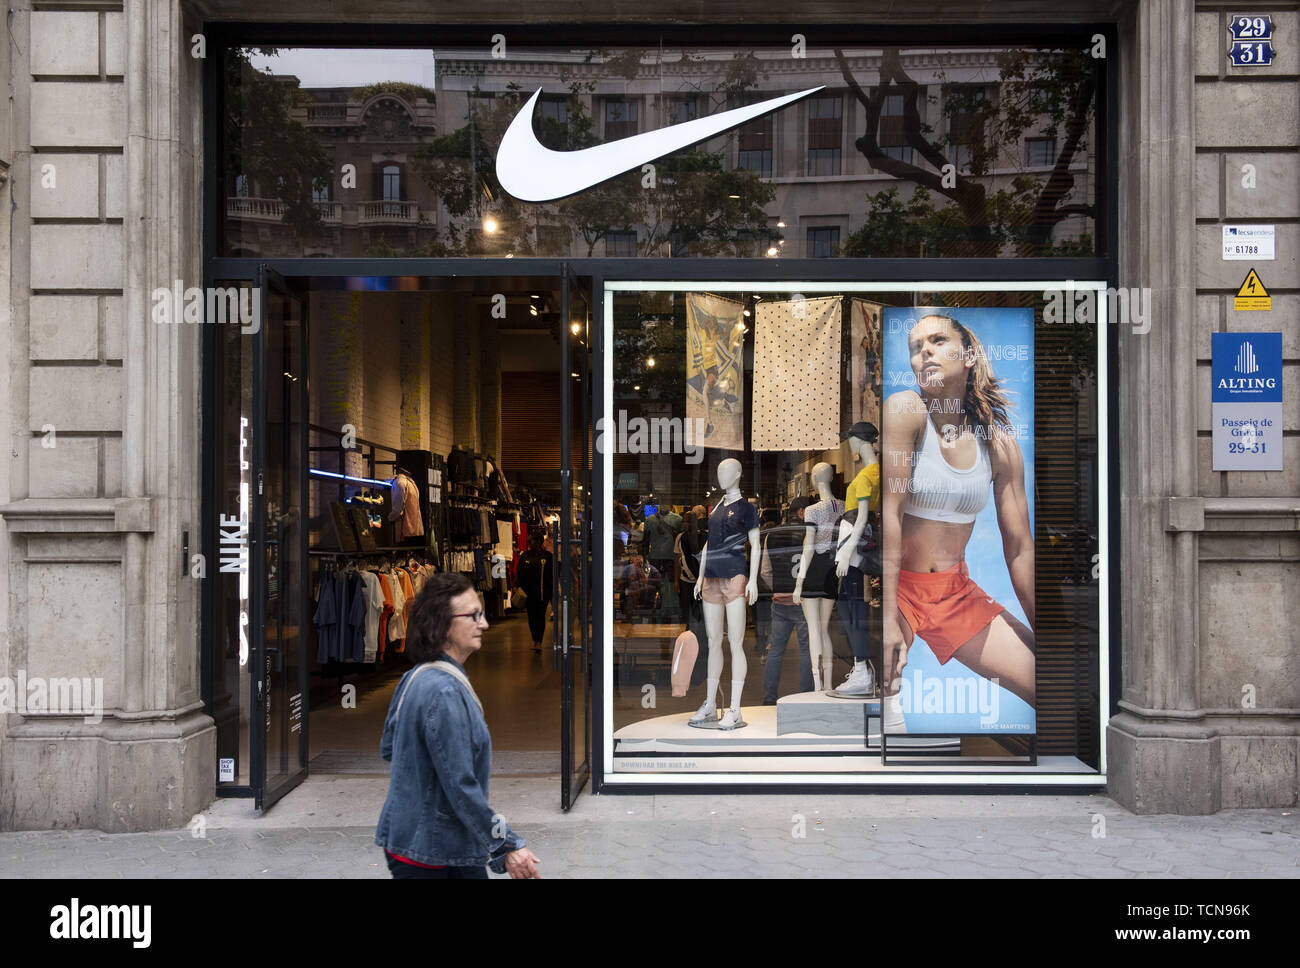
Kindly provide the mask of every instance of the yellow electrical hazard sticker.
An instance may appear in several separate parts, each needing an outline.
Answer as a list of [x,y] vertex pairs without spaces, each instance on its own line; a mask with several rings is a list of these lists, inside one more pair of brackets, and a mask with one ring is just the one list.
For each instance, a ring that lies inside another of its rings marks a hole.
[[1254,269],[1251,268],[1234,299],[1233,309],[1237,311],[1264,311],[1271,310],[1271,298]]

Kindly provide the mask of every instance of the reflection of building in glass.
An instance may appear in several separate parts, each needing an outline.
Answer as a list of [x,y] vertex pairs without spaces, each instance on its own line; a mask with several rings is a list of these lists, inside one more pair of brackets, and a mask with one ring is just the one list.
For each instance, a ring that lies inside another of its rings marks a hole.
[[[834,51],[792,61],[787,52],[704,49],[604,53],[539,50],[518,55],[508,61],[461,49],[436,52],[436,89],[384,80],[383,51],[374,52],[374,83],[364,87],[300,87],[296,77],[243,70],[241,84],[292,86],[284,127],[320,147],[329,169],[296,214],[263,159],[231,153],[223,251],[231,255],[385,256],[502,255],[645,257],[783,255],[787,257],[1092,254],[1095,231],[1095,66],[1078,54],[1000,49]],[[497,142],[527,96],[539,87],[544,91],[533,117],[539,139],[554,150],[575,150],[677,124],[779,95],[820,87],[820,91],[788,107],[567,199],[539,205],[518,203],[497,186],[493,168]],[[287,153],[294,137],[247,149]]]

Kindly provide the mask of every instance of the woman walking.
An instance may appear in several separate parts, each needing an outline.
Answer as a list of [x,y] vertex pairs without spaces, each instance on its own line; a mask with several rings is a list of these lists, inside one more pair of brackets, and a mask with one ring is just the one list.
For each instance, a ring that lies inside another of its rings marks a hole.
[[468,578],[455,572],[432,575],[416,598],[407,630],[407,652],[417,665],[403,676],[390,703],[381,743],[381,756],[392,763],[390,786],[374,840],[384,850],[393,878],[486,879],[485,864],[497,873],[508,872],[512,878],[539,878],[538,860],[487,801],[492,747],[481,704],[462,668],[466,660],[482,647],[482,633],[488,626],[477,595]]
[[552,599],[553,567],[553,556],[543,549],[543,534],[535,530],[529,533],[529,549],[520,557],[516,572],[516,584],[526,595],[525,604],[534,653],[541,653],[546,624],[546,610]]

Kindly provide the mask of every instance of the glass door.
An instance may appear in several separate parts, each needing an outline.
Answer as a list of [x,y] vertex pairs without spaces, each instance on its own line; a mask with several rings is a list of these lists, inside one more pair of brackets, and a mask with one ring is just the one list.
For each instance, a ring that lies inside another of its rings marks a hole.
[[254,426],[251,548],[252,634],[253,642],[251,776],[257,810],[266,810],[305,778],[307,771],[307,663],[304,656],[308,590],[305,586],[307,547],[305,520],[307,504],[307,361],[306,300],[293,293],[280,275],[263,264],[257,278],[260,321],[254,344],[253,422]]
[[556,603],[555,661],[561,672],[561,806],[567,811],[591,773],[591,679],[592,609],[591,576],[592,408],[590,343],[591,297],[590,284],[580,279],[566,266],[562,282],[561,317],[561,503],[559,533],[554,543],[557,561],[554,573],[559,587],[553,599]]

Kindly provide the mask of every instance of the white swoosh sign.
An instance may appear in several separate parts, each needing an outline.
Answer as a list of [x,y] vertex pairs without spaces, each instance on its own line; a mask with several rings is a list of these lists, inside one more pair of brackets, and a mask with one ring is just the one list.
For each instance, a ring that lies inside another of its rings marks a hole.
[[497,153],[496,172],[502,188],[520,201],[539,202],[558,200],[580,192],[656,159],[718,135],[822,89],[814,88],[779,97],[588,148],[571,151],[557,151],[546,148],[537,140],[532,123],[535,105],[542,92],[539,88],[512,121],[502,139]]

